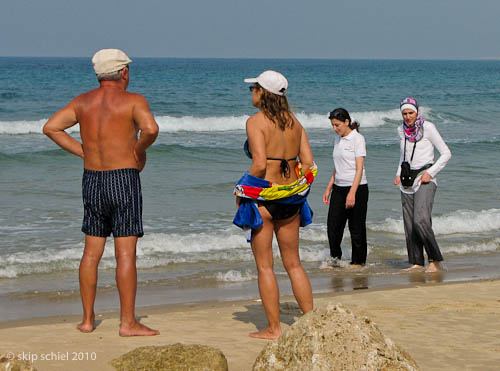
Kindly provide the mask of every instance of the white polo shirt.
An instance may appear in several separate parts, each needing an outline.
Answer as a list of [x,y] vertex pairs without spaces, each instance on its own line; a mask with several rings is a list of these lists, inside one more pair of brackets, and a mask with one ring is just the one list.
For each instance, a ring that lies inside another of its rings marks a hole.
[[[333,156],[335,171],[335,179],[334,184],[343,187],[352,186],[356,172],[356,158],[361,157],[366,157],[366,146],[364,137],[356,130],[352,130],[349,135],[342,137],[335,134]],[[364,165],[360,185],[367,184],[365,169]]]

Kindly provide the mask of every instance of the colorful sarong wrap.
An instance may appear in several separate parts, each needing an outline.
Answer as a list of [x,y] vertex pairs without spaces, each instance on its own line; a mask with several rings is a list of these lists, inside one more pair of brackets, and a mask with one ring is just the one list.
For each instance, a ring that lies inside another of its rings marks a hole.
[[300,204],[300,226],[304,227],[312,222],[313,212],[306,200],[311,186],[317,173],[317,166],[315,164],[303,174],[299,163],[297,163],[296,172],[299,177],[296,181],[287,185],[274,185],[268,181],[251,175],[246,172],[236,184],[233,193],[236,197],[241,197],[240,204],[233,220],[234,224],[245,230],[248,243],[251,242],[251,231],[262,226],[263,220],[259,212],[255,201],[273,201],[285,204]]

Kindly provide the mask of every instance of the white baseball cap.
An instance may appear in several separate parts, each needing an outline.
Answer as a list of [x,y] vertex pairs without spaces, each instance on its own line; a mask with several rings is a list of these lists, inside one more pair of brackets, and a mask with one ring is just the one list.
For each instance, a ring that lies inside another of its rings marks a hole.
[[133,61],[122,51],[118,49],[102,49],[97,52],[93,55],[92,61],[94,68],[96,74],[111,73],[122,69]]
[[269,70],[262,73],[256,78],[248,78],[244,79],[244,82],[249,83],[257,83],[264,88],[274,94],[281,96],[285,95],[286,91],[288,87],[288,81],[280,72]]

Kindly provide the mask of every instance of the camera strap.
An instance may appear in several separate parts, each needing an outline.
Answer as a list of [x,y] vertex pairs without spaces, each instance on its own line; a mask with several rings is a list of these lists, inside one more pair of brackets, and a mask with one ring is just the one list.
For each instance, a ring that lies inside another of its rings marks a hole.
[[[415,150],[417,143],[416,141],[414,144],[414,146],[412,152],[411,158],[410,159],[410,163],[412,162]],[[407,161],[406,160],[406,144],[407,140],[405,137],[404,152],[404,157],[403,162]]]

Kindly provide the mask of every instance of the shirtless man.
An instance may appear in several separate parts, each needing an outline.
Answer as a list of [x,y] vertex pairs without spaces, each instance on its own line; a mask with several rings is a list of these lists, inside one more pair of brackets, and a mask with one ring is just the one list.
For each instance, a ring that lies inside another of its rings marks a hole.
[[[158,134],[158,126],[149,108],[148,102],[142,95],[126,92],[129,82],[129,65],[131,61],[125,53],[116,49],[104,49],[97,52],[92,60],[100,87],[76,97],[63,109],[54,114],[44,126],[43,132],[59,146],[84,160],[84,170],[82,188],[84,215],[82,230],[85,234],[85,247],[79,270],[80,290],[83,308],[83,318],[76,328],[83,332],[92,332],[95,327],[94,305],[96,293],[98,265],[104,250],[106,239],[113,232],[115,246],[116,270],[116,280],[120,298],[121,313],[120,336],[145,336],[158,335],[159,331],[148,328],[135,319],[135,303],[137,283],[136,260],[136,245],[138,238],[143,236],[141,187],[139,174],[146,164],[146,150],[155,140]],[[64,131],[78,123],[80,127],[81,143]]]

